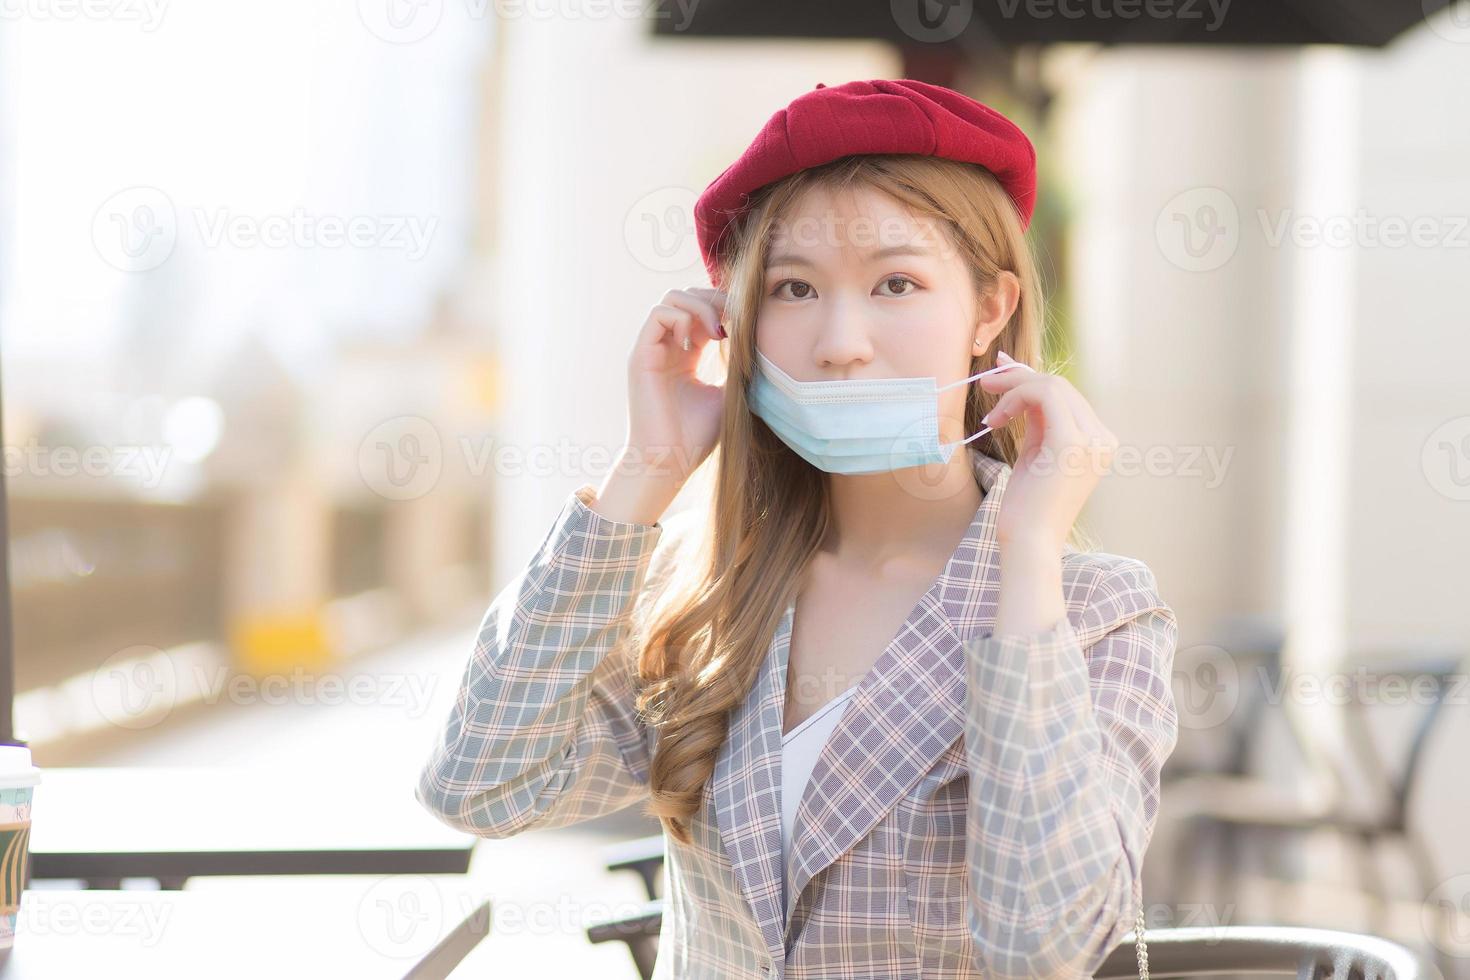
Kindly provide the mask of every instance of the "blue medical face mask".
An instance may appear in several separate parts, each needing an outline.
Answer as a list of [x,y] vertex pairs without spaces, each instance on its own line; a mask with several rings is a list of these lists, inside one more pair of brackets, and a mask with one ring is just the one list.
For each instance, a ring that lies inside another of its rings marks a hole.
[[940,444],[938,425],[938,393],[1010,367],[1027,367],[1018,363],[1002,365],[940,387],[934,377],[797,381],[756,350],[756,369],[747,393],[750,407],[786,445],[816,467],[829,473],[854,474],[882,472],[931,463],[947,463],[956,448],[992,430],[987,427],[961,440]]

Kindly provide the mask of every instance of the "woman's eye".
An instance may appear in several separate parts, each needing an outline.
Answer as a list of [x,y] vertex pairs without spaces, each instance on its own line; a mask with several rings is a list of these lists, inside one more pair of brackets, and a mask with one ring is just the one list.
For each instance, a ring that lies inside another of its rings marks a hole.
[[884,285],[891,287],[895,290],[891,295],[904,295],[914,290],[901,288],[901,285],[917,288],[917,283],[905,276],[893,276],[884,280]]
[[804,299],[809,297],[812,293],[812,288],[809,284],[799,280],[786,280],[778,284],[772,295],[779,296],[782,289],[788,286],[792,288],[792,298],[799,299]]

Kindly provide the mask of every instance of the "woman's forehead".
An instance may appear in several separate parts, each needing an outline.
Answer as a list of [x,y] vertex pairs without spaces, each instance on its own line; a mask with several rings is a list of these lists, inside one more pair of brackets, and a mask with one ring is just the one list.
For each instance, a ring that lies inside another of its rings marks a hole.
[[825,187],[812,187],[773,220],[768,243],[768,267],[794,261],[816,261],[841,254],[877,259],[902,254],[942,258],[946,252],[947,239],[939,223],[926,215],[914,213],[905,203],[875,188],[859,186],[837,190]]
[[906,204],[895,197],[870,185],[860,184],[841,188],[819,185],[808,188],[790,202],[777,219],[778,226],[816,218],[850,224],[871,223],[881,221],[916,230],[931,222],[926,216],[915,214]]

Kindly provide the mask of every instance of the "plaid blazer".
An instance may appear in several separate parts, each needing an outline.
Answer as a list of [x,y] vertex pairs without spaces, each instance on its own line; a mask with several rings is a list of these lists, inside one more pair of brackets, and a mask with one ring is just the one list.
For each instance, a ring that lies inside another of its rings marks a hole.
[[[1158,809],[1161,767],[1177,741],[1177,719],[1170,679],[1178,626],[1144,562],[1111,554],[1063,549],[1065,616],[1050,630],[1029,635],[992,635],[1000,569],[995,524],[1011,467],[967,446],[985,495],[958,547],[856,690],[821,752],[795,815],[790,868],[783,869],[780,832],[781,734],[793,599],[772,638],[757,681],[735,710],[687,846],[666,836],[665,905],[655,976],[659,980],[751,978],[957,978],[1089,976],[1132,929],[1144,856]],[[615,522],[590,509],[596,488],[586,483],[572,493],[526,567],[497,595],[484,618],[454,706],[417,782],[416,798],[440,820],[475,835],[502,838],[535,828],[562,827],[627,807],[645,798],[655,736],[633,711],[634,607],[672,568],[690,513],[653,525]]]

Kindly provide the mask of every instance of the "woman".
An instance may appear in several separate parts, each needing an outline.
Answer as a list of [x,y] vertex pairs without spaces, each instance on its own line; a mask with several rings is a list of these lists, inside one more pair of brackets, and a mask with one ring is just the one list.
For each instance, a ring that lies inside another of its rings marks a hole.
[[[1035,154],[1021,130],[983,104],[924,82],[874,80],[814,89],[776,114],[744,155],[707,188],[695,208],[701,247],[715,287],[673,290],[650,312],[629,359],[629,435],[617,468],[572,493],[524,571],[497,596],[484,619],[458,702],[418,784],[418,799],[448,824],[488,838],[571,824],[640,803],[665,826],[667,889],[656,976],[665,978],[1089,976],[1132,927],[1164,762],[1176,742],[1177,722],[1169,680],[1178,626],[1145,563],[1070,545],[1073,525],[1118,442],[1068,381],[1037,369],[1044,310],[1024,233],[1035,191]],[[661,517],[688,477],[709,458],[709,513]],[[707,344],[719,343],[726,383],[706,384],[695,369]]]

